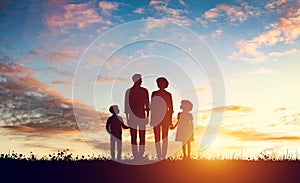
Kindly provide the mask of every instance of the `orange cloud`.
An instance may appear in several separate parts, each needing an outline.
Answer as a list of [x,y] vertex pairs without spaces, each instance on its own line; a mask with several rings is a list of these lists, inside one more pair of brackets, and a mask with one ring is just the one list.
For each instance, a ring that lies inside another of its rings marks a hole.
[[26,76],[25,77],[19,78],[19,82],[25,85],[26,87],[27,85],[29,90],[30,88],[30,91],[36,92],[44,94],[48,94],[53,96],[57,96],[59,97],[62,95],[60,94],[59,94],[55,88],[50,87],[44,83],[41,82],[30,77]]
[[32,127],[20,125],[16,125],[12,126],[1,126],[1,128],[5,128],[14,130],[18,131],[27,132],[32,132],[36,131],[36,129]]
[[2,82],[1,85],[5,88],[16,94],[35,92],[36,94],[47,95],[50,97],[53,97],[57,99],[52,101],[57,103],[59,104],[64,103],[68,105],[71,105],[71,100],[67,99],[64,99],[60,93],[54,88],[42,82],[37,80],[32,77],[36,72],[22,65],[17,65],[11,66],[3,64],[0,64],[0,70],[2,75],[3,73],[7,80],[6,82]]
[[253,110],[253,108],[245,106],[241,106],[231,105],[232,106],[217,107],[212,109],[212,111],[217,112],[222,112],[222,111],[226,112],[231,111],[242,112],[246,113],[254,111]]
[[19,73],[23,74],[27,72],[29,72],[29,71],[26,66],[22,65],[23,64],[9,66],[9,65],[4,64],[0,63],[0,69],[1,73],[8,74],[21,74]]
[[291,141],[300,140],[300,136],[293,136],[278,134],[271,133],[267,133],[257,132],[257,130],[248,128],[250,129],[236,130],[223,130],[222,132],[226,135],[228,135],[240,139],[238,140],[247,141],[283,141],[281,140],[287,141]]

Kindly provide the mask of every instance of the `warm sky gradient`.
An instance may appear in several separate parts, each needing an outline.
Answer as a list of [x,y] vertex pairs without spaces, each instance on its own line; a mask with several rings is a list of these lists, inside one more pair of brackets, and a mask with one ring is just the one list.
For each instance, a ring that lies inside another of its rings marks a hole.
[[[76,67],[85,50],[99,36],[114,27],[130,21],[141,20],[149,21],[144,31],[149,32],[157,27],[164,26],[157,19],[168,21],[184,26],[193,31],[204,41],[211,51],[222,72],[225,86],[226,103],[217,105],[212,103],[212,92],[204,70],[196,74],[189,62],[179,51],[168,45],[150,41],[131,45],[119,50],[105,65],[101,56],[103,49],[115,48],[119,46],[112,42],[103,42],[94,48],[95,54],[87,59],[85,67],[79,68],[89,73],[94,68],[100,79],[92,83],[81,83],[83,88],[87,84],[95,86],[95,101],[90,102],[89,96],[83,95],[73,100],[90,106],[102,114],[102,120],[90,124],[97,127],[98,150],[108,145],[108,136],[104,129],[108,106],[114,103],[118,104],[123,115],[123,95],[125,90],[132,85],[130,76],[135,72],[139,72],[147,76],[142,84],[151,92],[156,89],[154,81],[160,70],[169,72],[161,75],[167,76],[170,81],[169,91],[173,94],[175,112],[179,112],[179,101],[188,98],[197,106],[193,111],[196,127],[196,136],[200,139],[204,129],[209,120],[211,112],[225,111],[221,129],[215,141],[206,152],[220,153],[225,152],[242,152],[254,156],[264,150],[281,154],[287,151],[295,152],[300,149],[300,71],[300,4],[300,0],[248,1],[241,0],[225,1],[189,1],[183,0],[161,1],[74,1],[60,0],[40,1],[36,0],[26,1],[17,1],[1,0],[0,7],[0,125],[4,127],[0,131],[0,152],[7,152],[13,150],[29,152],[33,149],[42,154],[66,148],[79,152],[89,153],[94,150],[86,145],[82,136],[74,128],[74,124],[61,118],[61,114],[72,105],[72,84]],[[180,74],[182,65],[193,78],[186,78]],[[200,140],[194,142],[193,150],[197,152]],[[132,27],[132,35],[141,31]],[[174,34],[174,39],[181,40],[182,36]],[[152,131],[149,129],[148,138],[152,140]],[[124,138],[127,142],[129,133],[125,131]],[[112,94],[106,89],[115,87]],[[169,67],[170,62],[175,60],[176,64]],[[187,81],[196,84],[193,89]],[[110,35],[118,41],[118,36]],[[62,143],[55,144],[60,138]],[[150,73],[156,69],[157,73]],[[105,67],[99,71],[101,66]],[[167,75],[174,72],[172,76]]]

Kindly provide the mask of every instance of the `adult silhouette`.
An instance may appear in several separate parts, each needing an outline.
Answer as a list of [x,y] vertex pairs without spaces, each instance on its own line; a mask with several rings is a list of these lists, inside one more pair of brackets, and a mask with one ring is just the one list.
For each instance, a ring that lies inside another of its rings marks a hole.
[[[173,106],[172,97],[171,93],[170,93],[165,90],[168,86],[169,84],[166,78],[162,77],[161,77],[156,80],[159,90],[152,92],[151,99],[151,121],[150,123],[153,127],[155,139],[155,146],[157,154],[158,159],[164,159],[166,158],[168,143],[168,131],[169,129],[172,125],[172,120]],[[162,143],[161,145],[160,141],[162,136]]]
[[[134,158],[137,159],[143,157],[143,156],[145,149],[145,140],[146,124],[148,123],[149,111],[149,95],[147,89],[141,87],[142,82],[142,78],[141,74],[134,74],[132,77],[133,82],[134,82],[133,86],[126,91],[125,96],[125,112],[127,120],[127,122],[130,128],[131,141],[132,151]],[[139,147],[137,144],[137,131],[139,134]]]

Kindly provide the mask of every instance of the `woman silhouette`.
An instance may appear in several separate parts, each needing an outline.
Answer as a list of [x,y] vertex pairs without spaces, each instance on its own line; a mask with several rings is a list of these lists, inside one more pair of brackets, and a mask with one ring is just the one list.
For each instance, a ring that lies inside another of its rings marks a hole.
[[[172,118],[173,108],[172,95],[168,92],[165,90],[168,86],[168,82],[166,78],[162,77],[161,77],[156,80],[159,90],[152,92],[151,99],[151,107],[150,105],[151,111],[151,120],[150,125],[153,126],[154,133],[155,139],[155,146],[157,154],[158,159],[164,159],[166,158],[168,142],[168,131],[169,129],[172,125]],[[162,147],[160,142],[162,136]]]

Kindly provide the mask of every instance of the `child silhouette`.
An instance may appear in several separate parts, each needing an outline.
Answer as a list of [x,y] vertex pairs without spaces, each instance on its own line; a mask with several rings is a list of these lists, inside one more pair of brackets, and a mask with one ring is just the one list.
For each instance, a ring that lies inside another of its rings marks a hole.
[[[175,129],[178,124],[178,127],[175,138],[176,141],[181,141],[182,143],[183,158],[185,159],[186,158],[190,159],[191,146],[191,142],[194,141],[194,135],[193,130],[194,126],[193,125],[193,117],[191,113],[188,111],[191,111],[193,107],[193,104],[188,100],[182,100],[181,103],[180,109],[182,109],[182,112],[179,112],[177,117],[178,121],[177,122],[171,129]],[[186,152],[186,148],[187,150],[187,155]]]
[[113,115],[109,117],[106,124],[106,129],[107,131],[110,135],[110,143],[111,157],[114,161],[115,159],[115,144],[117,144],[117,160],[121,160],[122,148],[122,128],[126,129],[130,128],[124,124],[123,119],[119,116],[118,115],[120,111],[117,105],[113,105],[111,106],[110,106],[109,110],[112,114]]

